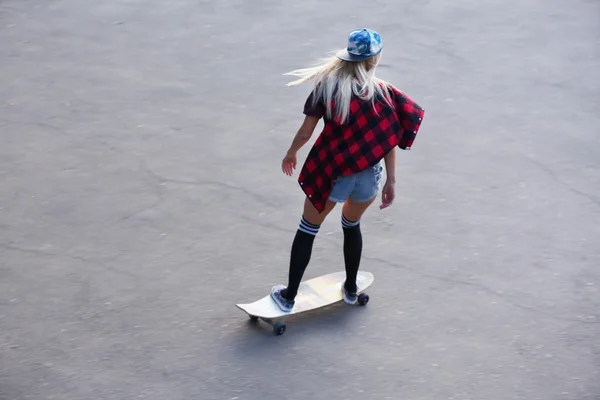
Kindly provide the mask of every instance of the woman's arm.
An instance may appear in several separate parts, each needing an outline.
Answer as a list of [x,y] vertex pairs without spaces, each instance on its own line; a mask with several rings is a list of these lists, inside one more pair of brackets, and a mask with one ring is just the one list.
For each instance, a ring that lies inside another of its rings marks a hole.
[[306,116],[301,126],[298,130],[287,153],[290,154],[296,154],[300,149],[305,144],[309,141],[319,121],[319,118],[311,116]]
[[395,147],[386,154],[384,158],[387,178],[382,191],[382,202],[379,209],[383,209],[389,206],[393,203],[395,196],[395,184],[396,180],[395,169],[395,155],[396,149]]
[[296,155],[299,149],[310,140],[320,118],[312,116],[306,116],[301,126],[295,136],[290,147],[287,152],[282,161],[282,171],[287,175],[291,176],[297,164],[297,159]]
[[395,184],[396,178],[395,173],[395,160],[396,146],[385,155],[384,159],[386,171],[386,177],[387,175],[386,183],[389,182],[393,184]]

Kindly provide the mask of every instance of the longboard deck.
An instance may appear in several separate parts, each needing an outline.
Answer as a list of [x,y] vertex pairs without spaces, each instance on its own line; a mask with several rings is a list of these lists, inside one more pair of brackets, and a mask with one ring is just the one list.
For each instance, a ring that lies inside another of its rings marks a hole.
[[[246,312],[249,316],[268,319],[272,319],[297,314],[327,306],[343,300],[341,288],[346,276],[345,271],[332,273],[304,281],[300,284],[294,307],[290,312],[284,312],[278,307],[271,297],[270,294],[252,303],[236,304],[237,307]],[[373,283],[374,277],[372,273],[364,271],[359,271],[357,278],[358,293],[361,293]]]

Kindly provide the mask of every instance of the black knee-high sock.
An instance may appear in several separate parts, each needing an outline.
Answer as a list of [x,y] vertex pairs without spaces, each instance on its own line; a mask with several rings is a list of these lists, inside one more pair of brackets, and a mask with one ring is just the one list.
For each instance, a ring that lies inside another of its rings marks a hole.
[[288,300],[292,300],[296,297],[299,286],[302,280],[303,275],[311,257],[312,249],[315,237],[318,232],[320,226],[308,223],[303,216],[295,236],[291,249],[289,273],[289,280],[287,288],[282,291],[282,296]]
[[360,221],[349,221],[342,213],[342,224],[344,236],[344,243],[343,247],[346,275],[346,290],[353,292],[357,291],[356,281],[360,263],[362,251],[362,236],[360,228]]

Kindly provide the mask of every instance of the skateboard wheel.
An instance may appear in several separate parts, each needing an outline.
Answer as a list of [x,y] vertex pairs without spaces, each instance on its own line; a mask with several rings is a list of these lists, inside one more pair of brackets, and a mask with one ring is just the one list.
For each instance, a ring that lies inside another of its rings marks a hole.
[[369,300],[369,296],[367,294],[363,293],[361,293],[358,297],[358,303],[362,306],[366,305],[367,304]]
[[252,322],[254,322],[258,321],[258,317],[254,316],[251,316],[249,317]]
[[278,322],[273,325],[273,330],[276,336],[277,335],[281,335],[285,332],[286,328],[286,326],[285,324],[281,322]]

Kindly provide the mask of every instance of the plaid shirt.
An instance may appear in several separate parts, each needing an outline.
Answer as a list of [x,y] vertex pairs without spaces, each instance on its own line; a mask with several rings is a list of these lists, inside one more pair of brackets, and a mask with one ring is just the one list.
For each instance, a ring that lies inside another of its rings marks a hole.
[[[299,175],[298,182],[305,193],[319,212],[323,211],[334,182],[338,177],[353,174],[375,165],[391,150],[396,146],[402,149],[409,150],[416,136],[425,111],[404,93],[393,87],[390,89],[393,108],[383,102],[375,102],[375,110],[370,102],[362,101],[354,96],[351,101],[349,118],[346,124],[341,125],[333,119],[325,118],[323,130],[310,151]],[[325,107],[322,100],[312,107],[313,91],[304,104],[304,114],[321,118],[325,116]]]

